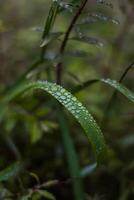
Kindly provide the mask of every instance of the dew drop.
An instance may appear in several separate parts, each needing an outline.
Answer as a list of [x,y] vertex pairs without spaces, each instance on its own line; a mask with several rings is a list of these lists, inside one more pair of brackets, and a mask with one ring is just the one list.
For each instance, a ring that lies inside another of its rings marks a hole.
[[73,97],[72,100],[75,101],[77,100],[76,97]]
[[52,89],[52,91],[57,91],[57,87],[55,86],[53,86]]
[[56,93],[57,96],[61,96],[61,93],[59,92]]
[[79,101],[78,106],[82,106],[82,105]]
[[72,111],[73,110],[77,108],[74,106],[71,107]]
[[66,91],[63,87],[60,91],[61,93],[65,93]]
[[80,110],[76,110],[77,113],[80,113]]
[[65,100],[67,98],[64,96],[59,97],[63,100]]

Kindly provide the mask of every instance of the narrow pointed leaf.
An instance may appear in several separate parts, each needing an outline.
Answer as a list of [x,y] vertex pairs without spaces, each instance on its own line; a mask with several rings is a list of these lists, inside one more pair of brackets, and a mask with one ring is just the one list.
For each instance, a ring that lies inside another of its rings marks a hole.
[[115,80],[107,79],[96,79],[92,80],[89,80],[80,85],[76,86],[72,91],[74,93],[75,93],[79,92],[83,90],[89,86],[90,86],[95,83],[100,82],[105,83],[111,86],[116,89],[116,90],[122,94],[132,102],[134,102],[134,93],[132,92],[128,89],[122,84]]
[[134,93],[132,92],[128,89],[122,84],[116,81],[117,80],[105,79],[101,79],[101,81],[107,84],[108,84],[116,89],[125,96],[131,101],[134,102]]
[[58,10],[59,6],[57,2],[55,0],[52,4],[48,14],[47,18],[43,32],[42,39],[46,39],[45,38],[50,32],[53,26],[56,19],[57,13],[58,15]]
[[88,13],[86,17],[82,18],[79,22],[79,24],[78,22],[75,26],[81,25],[85,25],[97,22],[99,21],[104,22],[112,22],[114,24],[118,25],[119,23],[119,21],[118,20],[113,18],[109,16],[107,16],[101,13]]
[[103,43],[96,38],[83,35],[77,37],[73,37],[69,39],[80,41],[78,42],[82,42],[88,44],[92,44],[100,46],[103,46]]
[[70,111],[77,120],[81,125],[85,131],[86,135],[92,144],[93,147],[96,154],[97,159],[98,163],[104,162],[107,156],[107,147],[105,143],[103,135],[99,127],[96,122],[92,116],[84,106],[69,92],[60,86],[56,84],[51,83],[46,81],[38,81],[36,82],[29,82],[17,87],[17,88],[8,95],[6,97],[3,101],[5,104],[5,105],[10,101],[16,96],[31,89],[33,90],[37,89],[41,89],[48,92],[50,94],[54,97],[69,111]]

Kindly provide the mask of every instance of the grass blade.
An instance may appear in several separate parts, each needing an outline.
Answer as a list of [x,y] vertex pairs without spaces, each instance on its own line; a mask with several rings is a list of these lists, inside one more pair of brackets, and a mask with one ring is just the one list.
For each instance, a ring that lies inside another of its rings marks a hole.
[[103,135],[99,127],[96,122],[92,116],[84,106],[69,92],[59,85],[45,81],[38,81],[36,82],[28,82],[19,86],[13,91],[6,96],[2,103],[1,108],[5,103],[5,108],[8,103],[16,96],[31,89],[33,90],[37,89],[41,89],[49,93],[50,94],[60,102],[66,109],[72,113],[72,114],[81,125],[85,131],[85,133],[88,138],[92,144],[93,148],[95,152],[98,163],[98,164],[102,163],[106,160],[107,154],[107,147],[105,143]]
[[132,92],[128,89],[122,84],[115,80],[107,79],[92,79],[94,80],[89,80],[80,85],[76,86],[72,91],[73,93],[77,93],[92,85],[94,83],[100,82],[105,83],[116,89],[116,90],[122,94],[132,102],[134,102],[134,93]]
[[103,46],[103,43],[96,38],[83,35],[78,35],[80,36],[73,37],[69,39],[74,40],[88,44],[95,45],[97,45],[101,47]]
[[84,200],[84,196],[82,180],[80,176],[80,169],[78,161],[77,154],[75,150],[75,148],[71,137],[69,131],[68,127],[62,112],[58,112],[59,114],[58,116],[61,129],[62,133],[63,142],[65,150],[65,151],[67,158],[69,169],[70,174],[73,184],[74,195],[76,200]]
[[108,84],[113,87],[125,96],[131,101],[134,103],[134,93],[132,92],[123,85],[115,80],[107,79],[101,79],[101,81],[107,84]]

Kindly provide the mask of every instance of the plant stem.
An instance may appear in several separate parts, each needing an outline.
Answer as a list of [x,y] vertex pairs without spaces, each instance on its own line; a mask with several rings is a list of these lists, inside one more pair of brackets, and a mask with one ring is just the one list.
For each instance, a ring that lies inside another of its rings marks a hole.
[[[88,0],[84,0],[77,11],[72,20],[67,30],[64,38],[60,48],[60,54],[63,55],[68,39],[71,32],[74,26],[74,25],[82,12]],[[62,68],[62,62],[59,62],[56,67],[56,80],[57,84],[61,84]]]

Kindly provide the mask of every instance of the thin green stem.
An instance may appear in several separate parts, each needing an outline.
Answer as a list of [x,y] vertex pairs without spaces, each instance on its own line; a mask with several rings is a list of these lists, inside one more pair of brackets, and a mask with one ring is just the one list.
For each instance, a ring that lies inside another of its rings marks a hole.
[[[63,55],[65,49],[69,38],[69,36],[77,20],[81,14],[88,0],[84,0],[84,2],[83,0],[79,8],[73,18],[67,30],[64,38],[60,48],[60,54]],[[59,84],[61,84],[62,72],[62,62],[59,62],[56,67],[56,82]]]

